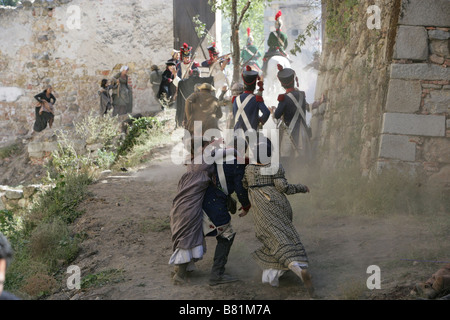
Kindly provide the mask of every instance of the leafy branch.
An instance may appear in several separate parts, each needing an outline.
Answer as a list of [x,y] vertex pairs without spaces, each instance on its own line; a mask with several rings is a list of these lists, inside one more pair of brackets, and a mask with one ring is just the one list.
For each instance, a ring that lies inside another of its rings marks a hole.
[[294,43],[294,48],[290,50],[291,54],[296,56],[297,54],[302,52],[302,48],[305,44],[306,40],[314,34],[312,33],[318,30],[320,22],[318,18],[316,18],[310,22],[306,28],[304,33],[300,34],[297,38]]

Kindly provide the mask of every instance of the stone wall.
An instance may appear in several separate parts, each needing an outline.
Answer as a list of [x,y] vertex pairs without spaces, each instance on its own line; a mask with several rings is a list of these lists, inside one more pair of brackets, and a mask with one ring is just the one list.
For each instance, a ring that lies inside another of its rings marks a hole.
[[35,185],[31,185],[14,188],[9,187],[0,185],[0,211],[3,210],[28,209],[33,205],[33,201],[37,198],[42,191],[48,190],[52,186]]
[[133,88],[134,103],[133,112],[153,111],[158,108],[149,81],[150,66],[154,63],[164,68],[164,63],[170,56],[173,44],[173,14],[172,1],[154,0],[150,1],[144,0],[127,1],[117,0],[100,1],[80,0],[65,0],[45,1],[37,0],[32,3],[24,0],[19,8],[0,7],[0,87],[0,144],[31,133],[34,120],[34,96],[42,91],[46,84],[53,86],[57,100],[54,128],[72,128],[74,120],[99,109],[99,98],[97,93],[101,79],[110,78],[124,65],[130,66],[130,83]]
[[[450,187],[449,82],[450,78],[449,59],[449,24],[450,0],[399,0],[391,1],[360,2],[354,9],[349,38],[345,44],[325,36],[324,52],[321,58],[321,71],[319,75],[316,93],[316,101],[325,93],[328,102],[313,111],[312,124],[317,157],[322,167],[331,167],[347,162],[358,163],[363,174],[378,172],[384,168],[396,168],[427,178],[428,182],[444,187]],[[367,7],[373,3],[381,8],[381,29],[368,29],[367,24]]]
[[[340,165],[358,165],[364,175],[368,175],[376,163],[379,144],[378,140],[381,127],[381,117],[389,82],[390,53],[393,41],[392,26],[396,22],[394,17],[398,14],[398,1],[383,0],[377,2],[381,9],[381,29],[368,29],[367,22],[370,16],[367,12],[367,8],[371,5],[370,1],[361,1],[352,7],[343,7],[338,16],[349,16],[353,19],[348,21],[346,25],[341,22],[333,26],[327,25],[324,32],[323,51],[320,60],[320,69],[316,88],[315,101],[319,101],[322,95],[326,95],[327,103],[312,111],[311,126],[313,130],[313,142],[316,152],[317,161],[321,168],[334,168]],[[327,8],[323,7],[325,20],[327,14]],[[331,32],[330,27],[336,28]]]
[[427,1],[404,1],[402,13],[400,17],[390,74],[389,87],[383,117],[383,124],[381,132],[381,139],[377,165],[378,169],[386,167],[396,167],[418,175],[425,175],[430,183],[450,187],[450,67],[450,54],[449,49],[450,29],[450,1],[445,0]]

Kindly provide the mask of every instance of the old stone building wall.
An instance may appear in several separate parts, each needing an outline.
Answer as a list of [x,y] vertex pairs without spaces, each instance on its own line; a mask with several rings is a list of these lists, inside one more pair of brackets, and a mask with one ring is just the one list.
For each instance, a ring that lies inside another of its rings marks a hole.
[[[450,185],[449,86],[450,75],[449,62],[449,23],[450,1],[444,0],[427,1],[409,0],[383,1],[359,1],[351,8],[342,8],[352,12],[348,30],[339,29],[333,24],[328,23],[317,86],[316,101],[325,93],[328,102],[313,111],[312,124],[317,158],[323,168],[335,167],[347,163],[357,163],[364,175],[379,172],[384,168],[396,168],[425,178],[429,182],[445,187]],[[381,9],[379,28],[369,28],[374,13],[368,9],[371,4]],[[337,37],[341,34],[348,36],[343,39]]]
[[450,1],[405,1],[403,11],[400,18],[394,51],[393,62],[391,66],[388,94],[383,116],[383,121],[377,167],[381,169],[385,167],[395,167],[427,177],[431,184],[450,187],[450,67],[450,54],[449,50],[450,28]]
[[133,112],[154,111],[157,106],[149,80],[150,67],[153,63],[164,69],[164,62],[170,58],[173,42],[173,10],[171,1],[155,0],[150,1],[140,0],[131,1],[111,0],[106,1],[72,0],[36,1],[22,1],[22,5],[17,8],[0,7],[0,121],[0,144],[30,133],[34,122],[34,95],[39,94],[48,83],[53,86],[57,100],[54,128],[70,128],[75,120],[87,114],[92,110],[96,112],[99,108],[99,100],[98,91],[101,79],[110,78],[117,73],[122,65],[129,65],[130,84],[133,88]]

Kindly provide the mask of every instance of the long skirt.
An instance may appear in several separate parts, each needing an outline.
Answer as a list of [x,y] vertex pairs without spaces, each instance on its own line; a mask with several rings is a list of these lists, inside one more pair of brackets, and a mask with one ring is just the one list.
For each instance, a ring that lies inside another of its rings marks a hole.
[[54,115],[53,114],[49,112],[43,111],[42,114],[38,114],[41,108],[40,106],[35,108],[35,115],[36,119],[33,128],[34,131],[39,132],[43,131],[47,126],[48,123],[53,121],[54,117]]
[[249,197],[252,204],[252,215],[254,219],[256,237],[262,243],[262,247],[256,250],[252,255],[262,269],[269,269],[288,270],[288,265],[292,262],[302,262],[307,264],[308,260],[307,255],[299,235],[292,222],[293,216],[290,204],[286,196],[282,193],[278,192],[274,186],[265,186],[267,187],[249,188]]

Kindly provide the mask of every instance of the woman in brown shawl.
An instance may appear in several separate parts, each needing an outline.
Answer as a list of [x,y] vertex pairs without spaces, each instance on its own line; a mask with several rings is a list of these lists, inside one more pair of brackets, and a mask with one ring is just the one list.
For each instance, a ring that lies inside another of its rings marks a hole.
[[[293,224],[293,212],[286,195],[309,192],[309,188],[301,184],[289,184],[285,177],[285,172],[281,164],[273,175],[273,166],[270,162],[271,152],[270,143],[259,142],[257,151],[258,156],[257,163],[247,165],[243,184],[248,190],[255,226],[256,237],[262,243],[262,247],[251,254],[263,270],[262,283],[269,283],[273,286],[278,286],[278,278],[288,270],[293,271],[304,283],[310,295],[315,295],[310,275],[308,271],[308,258],[298,233]],[[267,155],[266,159],[262,159],[263,155]]]
[[128,84],[128,70],[129,70],[128,66],[122,66],[119,73],[114,77],[113,82],[114,85],[118,85],[116,89],[114,89],[112,97],[113,99],[113,116],[127,114],[132,113],[133,101],[132,92],[132,88]]
[[[204,142],[201,152],[197,155],[192,152],[191,160],[187,165],[187,171],[181,178],[178,184],[177,193],[173,201],[173,205],[170,214],[170,222],[172,235],[173,253],[169,262],[170,265],[175,265],[175,273],[172,280],[176,284],[184,283],[185,276],[187,271],[195,269],[194,262],[202,259],[203,255],[206,251],[203,230],[203,213],[202,204],[207,189],[211,182],[211,179],[214,172],[214,161],[212,157],[209,160],[204,157],[203,150],[210,144]],[[217,141],[210,145],[214,147]]]

